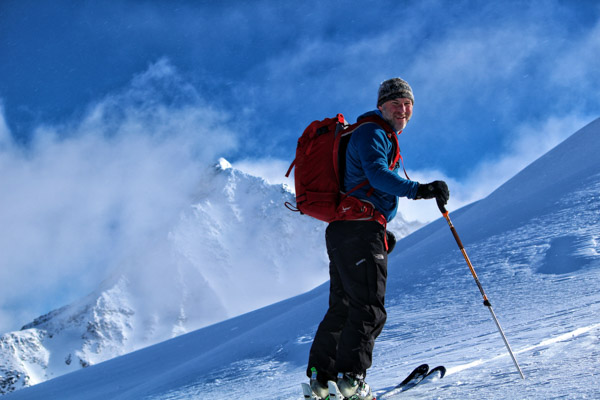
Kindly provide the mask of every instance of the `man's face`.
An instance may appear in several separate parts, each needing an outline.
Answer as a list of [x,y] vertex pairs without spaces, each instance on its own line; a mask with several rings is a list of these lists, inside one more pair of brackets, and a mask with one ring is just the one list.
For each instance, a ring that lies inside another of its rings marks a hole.
[[395,98],[397,99],[390,100],[378,107],[386,121],[388,121],[394,130],[399,131],[403,130],[412,116],[413,104],[411,100],[407,98]]

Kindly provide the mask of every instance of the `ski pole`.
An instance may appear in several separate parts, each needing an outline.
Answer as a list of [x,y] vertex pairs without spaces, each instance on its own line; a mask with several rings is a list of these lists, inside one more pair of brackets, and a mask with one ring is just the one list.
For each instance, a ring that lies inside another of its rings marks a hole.
[[460,239],[457,232],[450,219],[449,214],[442,202],[436,199],[438,207],[446,220],[455,239],[460,250],[463,255],[466,262],[483,298],[483,304],[488,308],[509,353],[522,379],[525,379],[524,375],[519,365],[497,318],[489,300],[480,282],[472,264]]

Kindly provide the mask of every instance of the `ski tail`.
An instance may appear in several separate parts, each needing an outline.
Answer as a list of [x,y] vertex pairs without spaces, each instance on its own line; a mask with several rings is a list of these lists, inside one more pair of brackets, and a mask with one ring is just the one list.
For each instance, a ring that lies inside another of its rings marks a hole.
[[328,381],[329,395],[329,400],[344,400],[345,398],[341,393],[337,385],[334,381]]
[[306,383],[302,383],[303,395],[305,400],[315,400],[317,399],[313,394],[311,387]]

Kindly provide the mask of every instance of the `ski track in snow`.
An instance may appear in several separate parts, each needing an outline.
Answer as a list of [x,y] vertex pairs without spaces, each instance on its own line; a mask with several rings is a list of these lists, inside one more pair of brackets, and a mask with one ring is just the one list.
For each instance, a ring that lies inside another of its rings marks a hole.
[[[443,363],[449,370],[443,380],[416,388],[395,397],[405,399],[415,398],[422,399],[595,399],[600,395],[598,360],[600,356],[600,325],[597,318],[600,313],[600,297],[597,293],[597,286],[585,291],[585,282],[599,282],[600,270],[566,278],[559,276],[528,281],[526,286],[547,294],[558,293],[577,294],[575,304],[565,304],[548,295],[544,300],[545,312],[536,311],[527,306],[528,296],[512,296],[510,302],[523,306],[520,310],[503,305],[496,310],[527,379],[521,380],[487,311],[482,304],[453,307],[449,304],[429,305],[427,311],[398,306],[389,310],[391,321],[377,344],[369,381],[372,386],[382,391],[394,386],[419,363],[428,362],[431,367]],[[201,398],[302,399],[299,387],[304,375],[304,367],[268,358],[245,360],[215,371],[209,376],[186,387],[149,397],[153,400],[177,400]],[[438,291],[440,287],[430,287],[426,294]],[[490,289],[496,286],[490,281]],[[420,299],[413,299],[416,305]]]

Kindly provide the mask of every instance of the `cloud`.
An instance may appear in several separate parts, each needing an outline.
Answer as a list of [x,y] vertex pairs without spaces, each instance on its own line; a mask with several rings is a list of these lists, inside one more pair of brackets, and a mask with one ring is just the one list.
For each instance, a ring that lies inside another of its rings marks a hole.
[[[455,210],[463,206],[486,197],[496,189],[530,164],[593,120],[590,116],[574,114],[561,117],[551,117],[546,120],[534,123],[526,123],[515,127],[510,133],[512,139],[507,150],[490,159],[485,159],[473,166],[472,172],[463,179],[459,180],[453,178],[438,170],[421,170],[411,173],[411,179],[422,182],[428,182],[434,180],[445,180],[448,184],[451,191],[451,199],[448,204],[448,210]],[[399,207],[400,211],[406,219],[427,222],[437,219],[440,215],[434,202],[411,201],[406,199],[402,199]]]
[[600,62],[595,55],[600,54],[600,21],[597,21],[595,25],[592,29],[584,31],[582,35],[563,44],[564,47],[560,57],[555,60],[549,75],[549,82],[557,87],[556,95],[580,107],[585,103],[596,100],[594,96],[581,96],[580,94],[588,91],[592,88],[597,88],[600,84]]
[[192,86],[188,84],[167,60],[160,60],[135,77],[127,88],[91,104],[81,117],[60,125],[38,127],[29,146],[25,147],[13,144],[2,114],[0,118],[0,255],[0,278],[3,288],[0,292],[0,311],[4,316],[0,323],[0,332],[17,328],[7,315],[32,318],[71,301],[92,290],[117,264],[166,232],[183,205],[188,205],[195,189],[203,166],[237,146],[229,116],[209,106]]
[[[402,145],[408,155],[409,169],[435,168],[462,180],[474,165],[509,149],[511,133],[516,124],[536,123],[552,115],[572,115],[590,113],[597,107],[597,99],[587,93],[598,84],[600,66],[593,56],[598,53],[598,22],[582,21],[575,30],[571,21],[587,7],[577,7],[554,1],[530,5],[509,1],[500,5],[489,3],[475,10],[466,2],[458,2],[450,6],[441,1],[426,1],[402,11],[402,22],[379,30],[371,27],[373,7],[348,27],[340,22],[339,31],[332,27],[325,30],[317,29],[313,35],[302,35],[285,48],[274,52],[248,70],[249,86],[241,85],[239,98],[250,102],[259,116],[249,142],[256,150],[254,156],[285,158],[302,128],[312,121],[341,112],[351,120],[374,107],[378,82],[393,76],[402,76],[412,84],[417,101],[413,120],[407,129],[406,145]],[[389,14],[392,20],[399,11],[390,8]],[[361,24],[368,26],[360,31],[355,27]],[[564,102],[552,98],[564,95]],[[328,26],[326,19],[318,27]]]
[[4,106],[0,100],[0,151],[6,151],[12,144],[11,134],[4,115]]
[[288,178],[285,175],[293,159],[288,161],[271,158],[266,158],[264,159],[244,159],[236,161],[233,165],[235,168],[254,176],[261,177],[271,184],[286,184],[293,190],[294,185],[293,172]]

